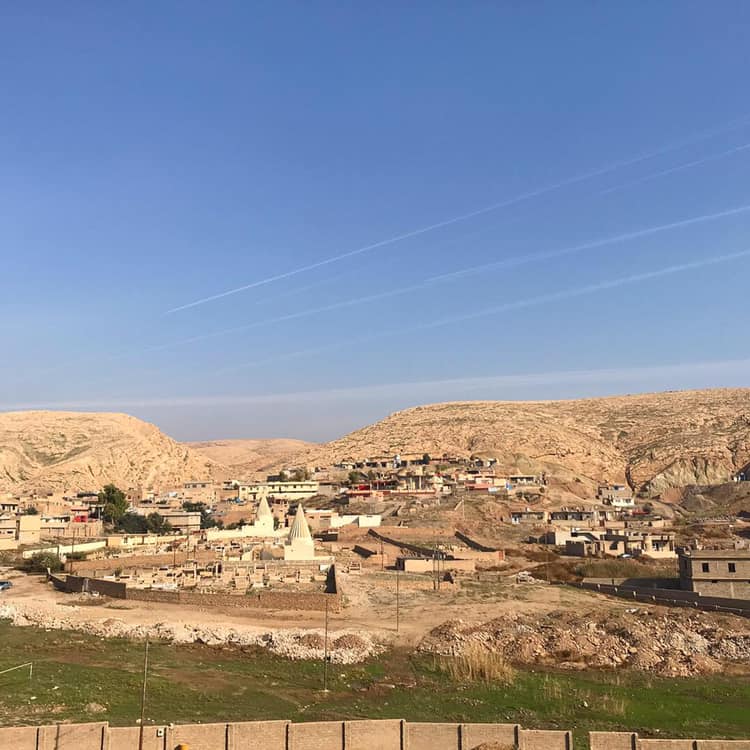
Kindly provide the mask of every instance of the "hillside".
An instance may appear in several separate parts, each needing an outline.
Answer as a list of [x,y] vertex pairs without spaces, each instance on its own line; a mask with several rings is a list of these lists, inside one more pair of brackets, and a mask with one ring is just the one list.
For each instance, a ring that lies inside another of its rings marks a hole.
[[562,477],[577,475],[599,480],[624,481],[641,490],[659,492],[669,487],[723,481],[750,462],[750,389],[717,389],[563,401],[529,402],[464,402],[437,404],[410,408],[320,447],[307,450],[297,457],[299,463],[330,465],[346,458],[426,452],[434,456],[450,453],[467,456],[473,454],[497,458],[502,469],[526,472],[545,470]]
[[192,448],[210,459],[227,467],[233,478],[241,479],[249,477],[254,474],[273,470],[304,450],[314,448],[315,444],[293,439],[236,439],[187,443]]
[[191,479],[226,476],[227,470],[204,455],[167,437],[155,426],[125,414],[30,411],[0,413],[0,492],[97,490],[106,483],[113,482],[123,488],[148,487],[167,488]]

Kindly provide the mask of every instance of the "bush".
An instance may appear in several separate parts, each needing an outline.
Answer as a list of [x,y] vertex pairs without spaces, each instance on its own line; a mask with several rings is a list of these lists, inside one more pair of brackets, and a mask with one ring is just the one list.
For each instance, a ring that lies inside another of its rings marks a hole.
[[24,561],[24,567],[28,572],[35,573],[46,573],[48,569],[52,572],[58,572],[63,570],[63,564],[61,559],[56,553],[48,552],[37,552],[28,559]]
[[439,665],[441,669],[449,674],[455,682],[481,682],[487,684],[510,684],[514,682],[516,673],[514,668],[508,663],[502,654],[491,650],[483,644],[474,642],[467,645],[459,655],[452,657],[445,657],[441,659]]

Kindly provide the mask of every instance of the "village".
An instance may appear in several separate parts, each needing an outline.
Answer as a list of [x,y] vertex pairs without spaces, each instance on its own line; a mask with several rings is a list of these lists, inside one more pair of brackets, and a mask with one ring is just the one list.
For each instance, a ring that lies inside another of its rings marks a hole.
[[[552,561],[616,560],[621,574],[562,577],[561,581],[586,586],[617,585],[627,581],[631,592],[647,586],[651,597],[717,599],[714,605],[750,599],[750,557],[747,512],[713,521],[713,534],[688,536],[682,520],[656,499],[637,498],[624,483],[596,483],[586,477],[562,480],[550,476],[501,470],[494,458],[443,456],[435,459],[426,454],[377,456],[324,468],[291,466],[271,476],[217,482],[193,481],[176,488],[110,488],[71,495],[0,497],[0,552],[6,561],[18,560],[29,569],[49,566],[52,581],[60,591],[187,604],[191,595],[218,606],[290,610],[341,609],[355,577],[391,589],[398,574],[404,574],[404,587],[456,590],[476,579],[556,582],[561,576]],[[119,500],[119,511],[113,511],[112,499]]]

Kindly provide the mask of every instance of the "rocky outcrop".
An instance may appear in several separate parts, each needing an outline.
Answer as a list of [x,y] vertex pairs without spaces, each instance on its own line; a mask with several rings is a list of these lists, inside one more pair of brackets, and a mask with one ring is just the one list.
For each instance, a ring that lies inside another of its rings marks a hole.
[[636,490],[658,494],[669,487],[724,482],[750,462],[750,389],[722,389],[550,402],[465,402],[428,405],[405,410],[328,444],[305,451],[297,459],[300,463],[329,465],[345,459],[361,459],[369,456],[427,452],[435,458],[444,454],[475,455],[497,458],[501,468],[508,471],[545,472],[567,479],[570,475],[628,483]]
[[125,489],[175,487],[185,481],[224,476],[228,472],[223,466],[163,434],[155,426],[125,414],[31,411],[0,414],[0,492],[40,492],[97,490],[110,481]]

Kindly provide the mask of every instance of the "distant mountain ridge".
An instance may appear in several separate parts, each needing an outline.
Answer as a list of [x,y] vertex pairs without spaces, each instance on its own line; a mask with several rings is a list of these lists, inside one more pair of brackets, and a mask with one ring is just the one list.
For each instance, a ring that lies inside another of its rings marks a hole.
[[627,481],[637,490],[660,492],[670,487],[725,481],[750,462],[750,389],[714,389],[560,401],[512,402],[457,402],[420,406],[401,411],[341,438],[298,455],[296,461],[309,465],[330,465],[346,459],[360,459],[368,456],[426,452],[435,457],[448,453],[466,456],[474,454],[497,458],[501,469],[588,477],[595,480]]
[[0,413],[0,492],[95,490],[110,481],[124,488],[170,489],[190,480],[246,478],[285,466],[330,466],[343,460],[401,453],[476,455],[496,457],[501,471],[546,472],[568,479],[578,476],[595,480],[628,481],[635,489],[659,493],[669,488],[726,481],[750,463],[750,389],[717,389],[560,401],[516,402],[456,402],[413,407],[329,443],[317,445],[294,440],[232,440],[180,444],[159,431],[158,427],[124,414],[35,411]]
[[105,483],[113,482],[124,489],[149,488],[161,489],[176,486],[185,481],[224,477],[228,470],[220,464],[165,435],[153,425],[126,414],[46,411],[0,413],[0,492],[36,492],[99,490]]
[[275,439],[234,439],[186,443],[192,449],[225,466],[231,473],[233,478],[242,479],[257,473],[274,470],[302,451],[314,448],[315,444],[301,440],[279,438]]

